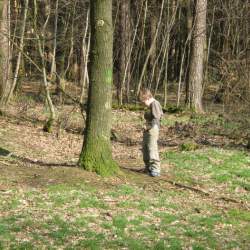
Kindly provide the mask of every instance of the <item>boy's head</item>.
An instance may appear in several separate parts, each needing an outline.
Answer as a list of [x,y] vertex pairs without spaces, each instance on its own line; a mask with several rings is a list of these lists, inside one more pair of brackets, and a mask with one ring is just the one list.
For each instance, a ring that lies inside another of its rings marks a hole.
[[139,97],[140,101],[146,105],[147,106],[149,106],[153,97],[153,96],[150,90],[146,88],[147,89],[142,89],[140,92]]

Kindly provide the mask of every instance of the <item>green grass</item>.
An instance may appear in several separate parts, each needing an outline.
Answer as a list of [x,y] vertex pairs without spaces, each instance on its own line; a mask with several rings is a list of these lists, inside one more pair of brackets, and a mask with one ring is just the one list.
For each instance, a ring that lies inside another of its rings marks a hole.
[[190,115],[186,114],[187,115],[183,114],[181,115],[175,114],[166,114],[168,115],[164,116],[163,117],[161,120],[161,125],[164,126],[174,126],[176,122],[186,124],[184,123],[188,123],[190,120]]
[[[226,214],[212,206],[203,205],[199,214],[193,212],[193,207],[198,205],[190,201],[185,201],[187,193],[175,191],[159,193],[149,193],[145,191],[137,192],[137,188],[127,185],[119,188],[119,192],[126,195],[130,206],[120,206],[119,202],[107,204],[98,197],[98,192],[85,191],[85,186],[74,186],[65,184],[64,188],[52,186],[44,188],[42,192],[33,191],[21,192],[17,191],[9,194],[9,203],[17,198],[26,200],[26,204],[22,202],[17,206],[9,206],[8,215],[0,219],[0,245],[2,249],[56,249],[60,248],[67,249],[117,249],[121,248],[134,249],[181,249],[189,247],[196,249],[208,249],[205,247],[225,249],[229,246],[238,245],[244,249],[247,240],[249,212],[237,209],[232,209]],[[105,197],[116,190],[103,190]],[[63,202],[58,202],[55,196],[62,197]],[[120,201],[120,196],[115,196],[114,201]],[[229,235],[231,236],[233,230],[234,238],[228,240]],[[224,224],[232,227],[219,227]],[[236,244],[237,239],[244,242]],[[182,206],[178,203],[185,204],[185,210]],[[85,199],[84,206],[80,204]],[[220,241],[224,242],[225,246],[221,245]],[[98,204],[105,204],[104,208]],[[106,213],[110,214],[107,218]]]
[[184,125],[187,124],[195,129],[195,132],[210,135],[225,135],[229,137],[241,138],[242,130],[242,125],[240,122],[231,120],[230,121],[217,114],[211,114],[201,115],[193,113],[186,111],[186,112],[179,114],[173,114],[169,113],[162,118],[161,122],[162,126],[166,126],[168,127],[175,126],[176,123]]
[[[249,211],[239,204],[219,203],[212,198],[207,199],[203,196],[187,190],[176,188],[163,182],[154,182],[146,183],[148,188],[144,190],[143,185],[127,178],[126,183],[108,186],[100,179],[98,185],[90,185],[83,181],[75,183],[47,184],[42,187],[33,187],[19,188],[14,178],[8,192],[4,193],[0,200],[0,249],[132,249],[216,249],[248,249],[250,229],[249,225],[250,219]],[[224,195],[245,202],[248,198],[248,193],[243,184],[249,184],[249,157],[247,153],[235,150],[224,150],[213,148],[206,148],[193,151],[179,151],[164,153],[164,161],[170,165],[168,177],[178,182],[185,183],[191,186],[198,185],[208,191],[212,190],[214,195]],[[0,186],[8,182],[8,178],[0,180]],[[235,191],[239,186],[243,191]],[[227,208],[220,208],[221,204]]]
[[175,166],[171,169],[171,173],[178,181],[193,184],[198,184],[211,187],[211,189],[213,185],[224,184],[227,191],[232,191],[238,187],[240,187],[249,192],[250,178],[250,158],[249,154],[241,151],[233,150],[226,150],[214,148],[208,148],[200,150],[192,151],[172,152],[167,152],[164,156],[165,161]]

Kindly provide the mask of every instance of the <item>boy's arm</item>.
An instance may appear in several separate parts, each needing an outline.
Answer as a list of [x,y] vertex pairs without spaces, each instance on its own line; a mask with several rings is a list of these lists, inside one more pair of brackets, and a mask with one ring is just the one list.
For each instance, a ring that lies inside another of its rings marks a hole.
[[160,119],[163,114],[163,113],[160,103],[156,102],[152,103],[152,114],[154,118],[160,120]]

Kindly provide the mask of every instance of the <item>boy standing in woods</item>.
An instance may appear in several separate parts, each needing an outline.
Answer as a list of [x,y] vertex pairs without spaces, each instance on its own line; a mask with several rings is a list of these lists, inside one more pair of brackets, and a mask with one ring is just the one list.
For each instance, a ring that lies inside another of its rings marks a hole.
[[163,115],[162,107],[158,101],[154,99],[149,89],[143,89],[140,93],[140,101],[146,105],[149,109],[145,112],[144,117],[146,121],[146,125],[144,129],[143,136],[143,159],[145,166],[145,170],[149,175],[153,177],[160,176],[160,161],[158,149],[158,142],[161,116]]

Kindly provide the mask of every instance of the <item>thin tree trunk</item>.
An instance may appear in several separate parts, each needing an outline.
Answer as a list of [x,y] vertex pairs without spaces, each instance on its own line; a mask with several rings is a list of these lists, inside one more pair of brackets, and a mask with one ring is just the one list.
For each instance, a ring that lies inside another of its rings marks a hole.
[[[171,8],[172,10],[172,14],[170,10],[170,6],[168,4],[167,9],[167,18],[166,23],[167,21],[166,27],[167,25],[166,32],[166,36],[164,40],[165,48],[164,50],[162,63],[161,65],[159,74],[157,78],[156,85],[154,93],[154,95],[156,95],[160,81],[161,77],[162,71],[164,72],[163,84],[164,92],[164,107],[166,107],[167,101],[167,97],[168,79],[168,75],[169,49],[170,39],[170,35],[176,19],[177,10],[179,5],[179,2],[175,3],[175,1],[173,1]],[[170,14],[170,12],[171,13],[171,17]]]
[[[149,58],[148,63],[149,74],[147,78],[149,88],[154,87],[156,87],[151,85],[154,83],[156,78],[155,75],[157,75],[157,59],[156,61],[157,55],[157,45],[158,29],[158,21],[157,21],[159,13],[158,12],[158,0],[151,0],[151,15],[149,21],[150,22],[149,27],[150,28],[149,33],[150,43],[151,45]],[[156,63],[156,65],[154,68],[154,64]],[[155,37],[156,33],[157,35],[155,39]],[[153,72],[156,71],[156,74]]]
[[[187,45],[188,55],[186,61],[187,67],[186,65],[185,80],[185,104],[188,104],[190,99],[189,82],[189,75],[190,65],[191,39],[189,39],[189,43]],[[186,21],[187,27],[186,25],[187,32],[187,36],[192,35],[193,29],[193,18],[191,6],[191,0],[187,0],[186,3]]]
[[122,78],[122,83],[123,87],[125,85],[126,77],[128,69],[130,70],[130,72],[129,76],[127,80],[127,98],[127,102],[129,102],[129,91],[131,79],[131,76],[133,72],[134,67],[135,69],[135,63],[134,66],[132,69],[130,68],[131,64],[131,58],[133,50],[134,44],[135,44],[136,36],[138,32],[139,23],[140,23],[141,16],[143,9],[144,4],[141,4],[141,6],[137,22],[135,28],[133,38],[131,43],[130,50],[127,61],[125,69],[125,73],[123,79]]
[[67,34],[69,26],[71,14],[71,12],[69,12],[66,19],[66,26],[64,23],[62,19],[58,19],[58,25],[57,29],[59,34],[61,35],[61,39],[57,41],[56,52],[56,61],[55,59],[56,65],[56,93],[59,97],[59,101],[62,105],[63,101],[63,96],[62,91],[64,91],[65,87],[65,75],[66,71],[65,70],[65,66],[66,50],[64,42],[66,39]]
[[21,61],[22,57],[22,55],[24,44],[24,38],[26,26],[27,12],[28,10],[29,0],[25,0],[24,13],[22,25],[21,31],[20,46],[20,51],[18,52],[18,56],[16,65],[16,69],[15,70],[13,82],[9,93],[7,99],[6,103],[7,105],[10,100],[16,87],[19,71]]
[[90,3],[91,38],[90,59],[90,82],[87,113],[86,126],[86,134],[84,140],[83,146],[79,161],[79,166],[87,170],[95,172],[102,175],[108,175],[112,174],[118,170],[118,165],[112,160],[112,152],[110,140],[111,128],[111,121],[112,95],[113,73],[113,36],[112,13],[112,0],[92,0]]
[[215,11],[216,7],[214,5],[213,12],[212,21],[211,25],[209,38],[208,43],[206,56],[205,65],[204,82],[205,82],[203,86],[203,94],[205,89],[206,83],[208,80],[208,74],[209,62],[210,52],[211,44],[213,33],[214,23],[215,15]]
[[144,63],[137,88],[136,95],[138,98],[141,87],[144,75],[146,71],[147,66],[149,61],[150,56],[154,48],[155,44],[158,34],[162,18],[163,11],[165,2],[165,0],[162,0],[161,10],[160,12],[160,16],[158,22],[157,27],[154,38],[152,42],[146,58]]
[[[177,101],[177,106],[178,108],[180,104],[181,94],[181,85],[182,81],[186,82],[185,81],[186,79],[185,75],[183,80],[183,77],[183,68],[185,60],[186,55],[186,51],[188,51],[188,54],[186,62],[187,62],[187,64],[186,66],[188,70],[189,66],[190,43],[193,30],[194,27],[192,27],[192,20],[190,20],[190,16],[188,15],[187,37],[187,38],[184,45],[182,58],[181,60],[179,76],[178,84]],[[190,84],[186,83],[186,90],[189,85]],[[188,45],[189,43],[189,47]]]
[[87,45],[86,44],[86,40],[89,27],[89,11],[88,9],[87,15],[85,31],[82,41],[82,52],[81,61],[82,69],[85,69],[80,71],[84,73],[81,73],[81,87],[80,102],[83,103],[84,96],[86,83],[89,83],[88,66],[89,51],[90,45],[90,31],[89,34]]
[[64,74],[66,76],[70,68],[72,61],[74,53],[75,42],[74,40],[75,26],[74,28],[75,23],[75,19],[74,21],[75,16],[77,0],[75,0],[73,10],[72,17],[71,30],[70,45],[70,49],[68,57],[67,64]]
[[[127,78],[127,83],[130,78],[130,63],[128,60],[129,56],[131,39],[130,20],[130,1],[128,0],[123,0],[121,1],[120,12],[120,21],[119,32],[120,30],[119,43],[120,52],[119,61],[119,72],[117,90],[117,97],[119,105],[123,105],[123,92],[125,88],[124,84]],[[126,89],[126,94],[128,100],[129,90],[129,85],[127,84]],[[122,80],[125,78],[125,81]]]
[[39,35],[37,25],[37,4],[36,0],[34,0],[34,24],[35,32],[37,40],[38,49],[40,57],[42,61],[42,70],[44,87],[46,96],[46,100],[48,104],[50,113],[50,116],[48,120],[44,126],[44,131],[48,132],[52,132],[52,128],[55,118],[55,110],[50,94],[49,88],[49,84],[47,80],[47,75],[45,62],[44,53],[44,38],[45,30],[49,20],[50,14],[50,12],[48,15],[44,25],[43,26],[42,32],[41,36]]
[[53,77],[56,71],[56,61],[55,63],[56,57],[57,40],[58,31],[57,33],[58,27],[58,1],[60,0],[56,0],[55,7],[55,12],[54,27],[54,31],[53,48],[52,60],[50,74],[52,79],[54,79],[54,77]]
[[[145,35],[146,23],[148,12],[148,0],[145,0],[144,14],[142,26],[140,30],[142,30],[140,41],[140,48],[138,54],[138,62],[142,61],[141,60],[141,58],[142,52],[145,46]],[[139,76],[140,72],[140,63],[137,63],[136,80]],[[143,9],[144,4],[142,0],[141,5]],[[135,84],[134,89],[139,87],[137,86]],[[134,68],[136,65],[135,63],[135,65]],[[132,72],[134,71],[133,69]],[[135,93],[136,95],[136,92]]]

